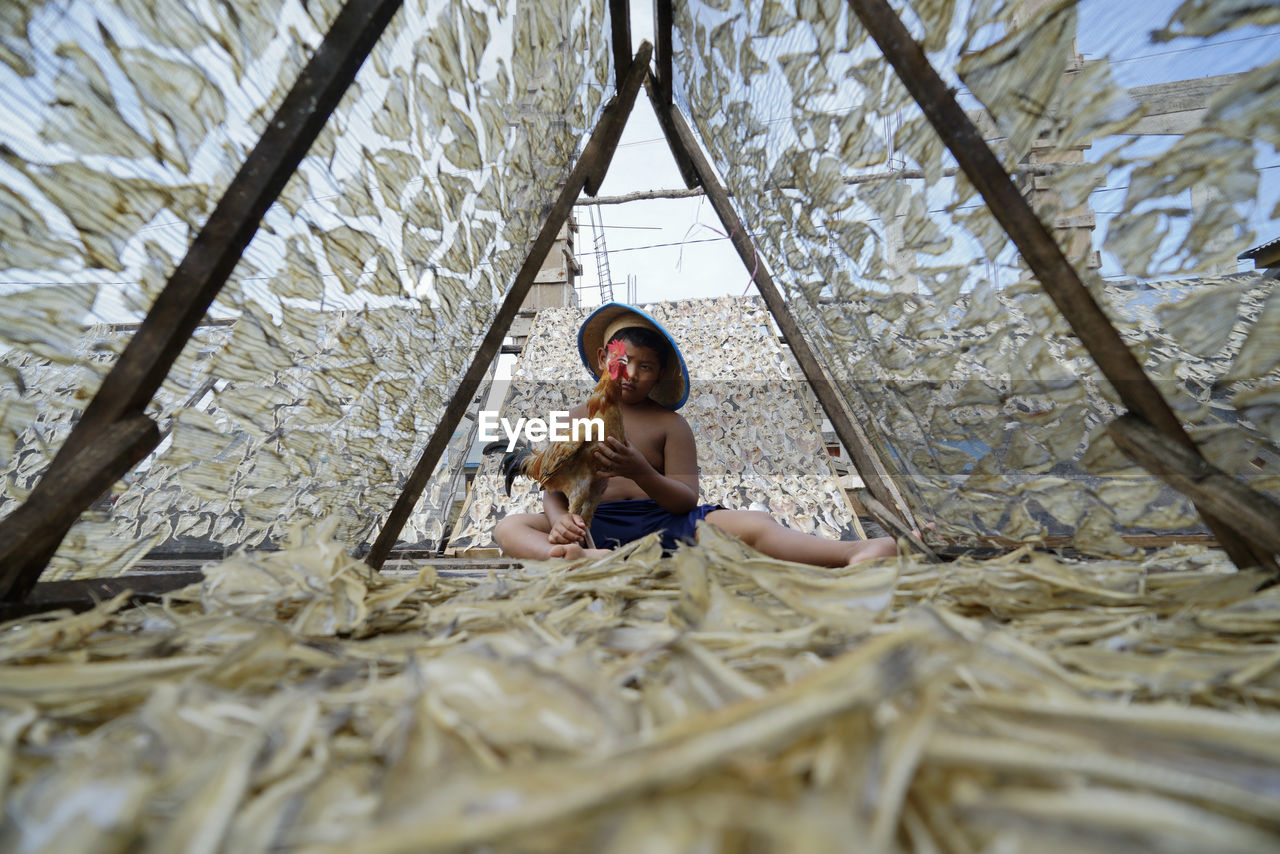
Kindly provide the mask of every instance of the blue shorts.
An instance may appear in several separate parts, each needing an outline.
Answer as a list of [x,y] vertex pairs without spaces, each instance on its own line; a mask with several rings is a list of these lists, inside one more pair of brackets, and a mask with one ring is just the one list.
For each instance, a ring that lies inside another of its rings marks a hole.
[[593,541],[600,548],[613,548],[644,536],[655,531],[662,531],[662,548],[673,551],[678,541],[694,542],[696,523],[715,510],[724,509],[721,505],[705,504],[685,513],[671,513],[651,499],[632,499],[602,503],[597,507],[590,527]]

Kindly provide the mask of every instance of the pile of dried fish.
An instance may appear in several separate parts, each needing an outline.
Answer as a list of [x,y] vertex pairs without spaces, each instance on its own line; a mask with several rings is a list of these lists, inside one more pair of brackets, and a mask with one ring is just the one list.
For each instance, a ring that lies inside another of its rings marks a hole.
[[328,525],[295,534],[283,552],[238,555],[206,569],[206,580],[154,606],[126,609],[118,598],[84,614],[25,618],[0,629],[0,788],[6,808],[0,848],[10,851],[414,851],[468,849],[527,851],[827,851],[859,843],[880,851],[1104,850],[1275,851],[1280,841],[1280,590],[1252,593],[1258,580],[1204,549],[1174,548],[1139,562],[1070,562],[1025,550],[995,560],[926,565],[905,557],[835,572],[770,560],[705,526],[699,543],[664,559],[653,540],[640,541],[597,561],[533,563],[503,575],[376,574],[347,555]]

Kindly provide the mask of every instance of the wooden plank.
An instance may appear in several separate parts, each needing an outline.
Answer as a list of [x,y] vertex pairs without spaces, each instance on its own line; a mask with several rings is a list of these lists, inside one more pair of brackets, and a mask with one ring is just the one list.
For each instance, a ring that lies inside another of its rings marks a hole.
[[93,608],[100,602],[130,590],[133,594],[129,599],[130,606],[157,601],[165,594],[202,581],[204,576],[199,570],[178,572],[131,574],[114,577],[38,582],[23,601],[0,604],[0,621],[61,609],[82,612]]
[[1135,415],[1122,416],[1108,424],[1107,431],[1119,448],[1132,459],[1223,521],[1243,537],[1274,554],[1280,553],[1280,505],[1217,468],[1197,454],[1169,438]]
[[62,467],[61,475],[53,479],[47,476],[40,483],[45,488],[36,490],[3,521],[4,539],[0,541],[0,602],[20,602],[35,585],[40,573],[56,551],[67,531],[85,509],[157,446],[160,440],[159,428],[147,415],[137,414],[110,425],[99,434],[94,444],[85,448]]
[[[128,600],[130,606],[156,602],[165,594],[203,581],[205,576],[195,560],[187,563],[169,564],[167,568],[135,566],[129,574],[109,577],[38,582],[23,601],[0,603],[0,622],[28,615],[62,609],[83,612],[126,591],[133,593]],[[431,568],[444,577],[483,577],[492,571],[512,571],[522,564],[512,558],[456,559],[434,557],[422,559],[402,559],[394,554],[382,570],[389,575],[412,577],[424,568]]]
[[[1164,434],[1198,454],[1174,413],[1145,373],[1054,240],[946,86],[886,0],[848,0],[851,7],[879,47],[995,217],[1018,248],[1030,268],[1109,381],[1126,408],[1138,414]],[[1207,525],[1239,568],[1258,565],[1280,571],[1271,555],[1256,551],[1227,526],[1201,510]]]
[[[48,507],[62,529],[21,527],[16,511],[0,523],[0,565],[5,573],[0,598],[31,587],[75,519],[102,490],[64,489],[63,481],[109,468],[122,477],[129,467],[72,464],[114,424],[144,410],[237,263],[264,215],[307,152],[402,0],[348,0],[182,260],[27,501]],[[79,505],[53,510],[48,497],[55,493]]]
[[588,179],[594,175],[598,184],[603,178],[613,151],[603,138],[620,132],[633,105],[642,79],[647,75],[652,46],[647,42],[642,42],[623,88],[606,108],[583,151],[546,216],[543,225],[501,306],[434,430],[364,561],[378,569],[387,558],[434,471],[443,452],[476,393],[481,380],[498,351],[536,275]]
[[620,91],[623,87],[626,73],[631,66],[633,56],[631,42],[629,1],[625,0],[609,0],[611,27],[611,42],[615,72],[615,88]]
[[502,553],[500,548],[496,547],[472,547],[455,552],[456,557],[464,559],[468,558],[473,559],[485,558],[490,559],[501,557]]
[[[882,524],[891,529],[894,524],[909,532],[915,526],[908,509],[896,499],[885,472],[865,435],[849,416],[835,389],[824,373],[759,254],[732,206],[727,191],[719,181],[678,108],[671,105],[665,108],[676,134],[676,139],[694,165],[707,196],[745,266],[754,273],[754,281],[775,321],[788,341],[794,356],[840,440],[847,450],[870,492],[885,506],[900,506],[899,514],[890,513]],[[917,540],[911,544],[927,555],[932,554]],[[904,525],[898,515],[910,521]]]

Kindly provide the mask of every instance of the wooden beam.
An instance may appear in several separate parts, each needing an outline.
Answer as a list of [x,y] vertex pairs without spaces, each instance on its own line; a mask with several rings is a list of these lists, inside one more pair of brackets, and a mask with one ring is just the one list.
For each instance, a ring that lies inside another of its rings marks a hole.
[[81,612],[91,609],[102,601],[113,598],[127,591],[132,592],[128,604],[133,605],[159,601],[162,595],[202,581],[204,576],[200,569],[174,572],[160,572],[129,574],[113,577],[38,582],[22,602],[0,603],[0,622],[32,614],[62,609]]
[[[1173,412],[1145,373],[1031,207],[1010,178],[911,35],[886,0],[848,0],[851,7],[879,47],[995,217],[1018,248],[1026,262],[1127,407],[1181,445],[1198,453]],[[1210,514],[1203,513],[1205,522],[1239,568],[1260,565],[1277,570],[1273,556],[1256,551]]]
[[56,551],[67,531],[85,509],[157,446],[161,438],[157,425],[146,414],[136,414],[111,424],[97,436],[95,442],[64,464],[57,478],[45,477],[41,483],[42,489],[34,490],[28,498],[4,520],[3,528],[6,539],[0,542],[0,602],[20,602],[35,584],[41,571]]
[[673,13],[671,0],[654,0],[655,67],[653,75],[645,81],[646,92],[654,111],[686,188],[692,189],[699,185],[697,175],[689,158],[675,138],[675,130],[670,124],[668,108],[673,104]]
[[672,155],[686,187],[691,190],[700,186],[701,181],[689,155],[679,141],[675,127],[671,124],[671,100],[668,94],[666,104],[661,104],[662,95],[658,92],[654,79],[651,75],[645,82],[646,91]]
[[[577,207],[621,204],[642,200],[691,198],[705,196],[704,191],[695,184],[694,188],[638,191],[617,196],[600,196],[589,199],[578,199]],[[842,178],[843,182],[850,185],[898,180],[923,180],[926,176],[923,170],[903,169]],[[1050,163],[1021,163],[1015,169],[1013,174],[1040,175],[1050,175],[1062,171],[1062,164]],[[796,189],[794,184],[765,185],[762,189]],[[943,170],[942,177],[953,177],[961,172],[957,168],[948,167]]]
[[611,25],[611,42],[615,72],[615,88],[620,91],[623,87],[627,70],[631,67],[632,57],[629,4],[628,0],[609,0],[609,6]]
[[1273,554],[1280,554],[1280,505],[1264,494],[1255,491],[1157,430],[1137,416],[1131,414],[1120,417],[1107,425],[1107,431],[1120,449],[1136,462],[1196,502],[1197,506],[1221,519],[1244,538]]
[[693,198],[699,198],[706,195],[700,187],[689,189],[653,190],[637,191],[616,196],[600,196],[590,199],[580,199],[575,206],[579,207],[615,205],[645,200],[663,200]]
[[590,164],[591,168],[586,174],[582,188],[588,195],[595,196],[604,179],[621,136],[634,105],[640,86],[649,73],[649,65],[652,54],[652,44],[643,40],[613,100],[605,110],[596,129],[585,146],[579,162]]
[[[47,508],[46,524],[32,529],[16,511],[0,523],[0,565],[5,573],[0,598],[30,589],[75,519],[109,484],[93,492],[85,482],[71,489],[63,481],[111,470],[122,476],[138,459],[123,468],[114,461],[88,466],[80,462],[82,453],[101,440],[112,426],[143,412],[242,255],[263,216],[293,174],[402,0],[348,0],[244,163],[127,346],[27,500]],[[48,499],[55,494],[80,506],[52,507]],[[119,446],[118,453],[131,454],[133,449]],[[49,526],[57,518],[60,531]]]
[[648,92],[655,109],[661,114],[661,108],[669,106],[673,103],[673,13],[671,0],[654,0],[655,79]]
[[[794,356],[840,440],[848,451],[867,488],[882,505],[881,511],[886,515],[881,523],[887,528],[909,531],[915,526],[909,510],[894,492],[883,467],[862,430],[849,416],[837,392],[823,371],[772,278],[768,266],[759,255],[730,201],[728,192],[720,183],[697,141],[675,104],[665,107],[679,144],[684,150],[694,167],[710,201],[745,266],[753,272],[753,279],[772,315],[790,344]],[[889,506],[897,506],[906,523],[888,510]]]
[[478,390],[480,382],[499,349],[536,276],[578,197],[588,180],[602,181],[617,140],[633,106],[642,80],[647,75],[652,46],[643,41],[621,89],[605,109],[582,153],[545,217],[541,228],[488,330],[445,410],[364,561],[374,568],[380,568],[388,556],[435,469],[444,450]]

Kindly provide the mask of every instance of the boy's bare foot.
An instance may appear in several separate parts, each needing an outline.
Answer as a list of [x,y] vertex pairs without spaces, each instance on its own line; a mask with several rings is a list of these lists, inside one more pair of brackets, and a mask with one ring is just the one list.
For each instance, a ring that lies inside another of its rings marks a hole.
[[587,549],[577,543],[572,544],[551,545],[549,557],[553,558],[573,560],[585,557],[601,557],[609,554],[609,549]]
[[[851,565],[865,561],[883,557],[893,557],[897,555],[897,543],[895,538],[887,536],[849,543],[850,548],[846,565]],[[922,536],[920,529],[913,529],[912,533],[917,539]],[[936,529],[936,524],[930,523],[924,526],[931,531]]]
[[887,557],[895,557],[897,553],[897,543],[893,537],[879,537],[850,543],[846,559],[846,565],[851,565],[870,560]]

